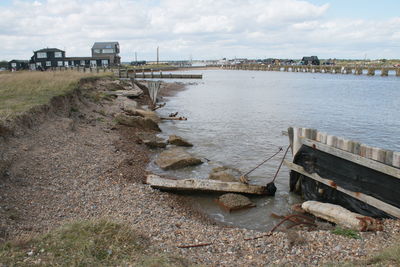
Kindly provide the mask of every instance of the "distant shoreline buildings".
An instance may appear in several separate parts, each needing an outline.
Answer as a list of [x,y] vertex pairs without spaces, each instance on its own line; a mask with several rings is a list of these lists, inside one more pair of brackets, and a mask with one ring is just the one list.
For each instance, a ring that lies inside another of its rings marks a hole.
[[28,69],[32,70],[45,70],[60,67],[72,67],[70,66],[79,67],[102,67],[119,66],[121,63],[121,57],[119,56],[120,50],[119,42],[95,42],[91,49],[91,57],[67,57],[65,51],[57,48],[45,48],[35,51],[30,60],[11,60],[9,63],[9,70],[16,70]]

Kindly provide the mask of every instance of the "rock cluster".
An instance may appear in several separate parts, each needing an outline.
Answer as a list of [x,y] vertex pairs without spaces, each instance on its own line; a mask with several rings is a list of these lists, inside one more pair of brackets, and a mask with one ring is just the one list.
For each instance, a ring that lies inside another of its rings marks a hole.
[[219,167],[212,169],[212,171],[209,175],[209,179],[222,181],[225,182],[238,182],[241,175],[241,173],[239,170],[232,168],[224,166],[220,167]]
[[159,167],[165,170],[173,169],[177,169],[190,166],[195,166],[203,163],[200,159],[195,157],[183,149],[181,148],[171,148],[165,151],[164,151],[158,155],[158,157],[155,162]]
[[223,195],[222,195],[217,199],[217,203],[226,210],[230,212],[231,211],[243,209],[251,207],[255,207],[255,204],[247,197],[243,195],[239,194],[232,193],[228,193]]

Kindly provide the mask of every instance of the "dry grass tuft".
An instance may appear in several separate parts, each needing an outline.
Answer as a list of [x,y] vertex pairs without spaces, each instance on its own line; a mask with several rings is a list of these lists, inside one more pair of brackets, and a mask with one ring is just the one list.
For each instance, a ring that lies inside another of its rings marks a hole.
[[20,239],[0,246],[0,265],[12,266],[16,265],[29,266],[35,265],[58,266],[125,266],[135,264],[134,266],[189,266],[186,260],[161,253],[147,254],[146,251],[150,242],[146,238],[139,234],[129,225],[103,220],[94,220],[92,221],[80,221],[64,225],[64,226],[41,236]]
[[96,74],[86,73],[82,73],[74,71],[52,72],[27,72],[21,72],[7,73],[0,75],[0,120],[9,119],[17,115],[25,112],[35,106],[40,105],[47,104],[52,97],[60,95],[64,95],[76,88],[80,80],[84,78],[110,75],[107,73]]

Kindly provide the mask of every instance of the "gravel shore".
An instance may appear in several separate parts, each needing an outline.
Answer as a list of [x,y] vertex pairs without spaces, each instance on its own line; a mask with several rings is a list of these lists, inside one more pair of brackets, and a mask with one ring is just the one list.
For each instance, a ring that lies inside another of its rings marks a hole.
[[[23,136],[7,138],[0,142],[2,160],[8,163],[8,167],[0,181],[0,237],[2,241],[23,235],[35,233],[41,233],[70,221],[79,219],[104,218],[130,223],[135,229],[149,237],[152,249],[160,250],[184,257],[194,263],[213,266],[262,266],[276,264],[318,266],[327,263],[336,263],[351,260],[359,260],[393,243],[400,232],[400,222],[393,220],[384,220],[384,231],[361,233],[361,239],[352,239],[334,234],[326,230],[309,231],[304,229],[285,232],[275,232],[267,237],[265,232],[226,227],[214,223],[203,215],[186,204],[185,197],[155,190],[143,184],[151,152],[139,141],[143,135],[153,135],[154,133],[116,125],[113,119],[113,112],[119,108],[115,102],[93,103],[86,99],[81,101],[75,110],[67,115],[52,115],[39,126],[35,127]],[[189,248],[177,248],[181,245],[203,244],[204,242],[211,245]],[[169,85],[171,91],[179,89]],[[173,94],[164,91],[164,96]]]

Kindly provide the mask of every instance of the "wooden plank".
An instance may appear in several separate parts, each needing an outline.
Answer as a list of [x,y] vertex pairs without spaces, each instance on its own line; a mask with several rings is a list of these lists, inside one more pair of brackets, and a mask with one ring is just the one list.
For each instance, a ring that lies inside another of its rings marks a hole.
[[185,179],[179,180],[164,178],[152,174],[147,176],[146,181],[147,184],[151,185],[151,187],[159,189],[172,190],[181,190],[200,191],[221,192],[225,192],[240,193],[262,195],[266,194],[266,186],[254,185],[250,185],[238,182],[224,182],[216,180],[204,179]]
[[285,159],[284,164],[292,170],[296,172],[306,176],[335,189],[348,195],[354,198],[364,202],[391,215],[395,217],[400,218],[400,209],[394,206],[375,198],[359,192],[355,192],[348,190],[336,185],[334,181],[324,178],[323,178],[316,173],[311,174],[305,171],[303,167],[286,160]]
[[393,167],[387,165],[380,162],[376,161],[345,151],[317,142],[308,139],[302,138],[301,141],[304,145],[315,148],[319,150],[350,161],[369,168],[386,174],[394,177],[400,179],[400,169]]

